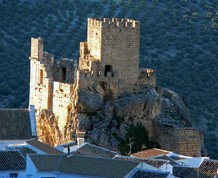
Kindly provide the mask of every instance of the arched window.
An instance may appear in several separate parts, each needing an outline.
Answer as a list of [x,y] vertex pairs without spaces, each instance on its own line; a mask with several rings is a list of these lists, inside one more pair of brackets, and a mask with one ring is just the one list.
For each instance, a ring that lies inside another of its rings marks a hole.
[[107,72],[112,72],[112,66],[110,65],[106,65],[105,68],[104,76],[106,77],[107,76]]

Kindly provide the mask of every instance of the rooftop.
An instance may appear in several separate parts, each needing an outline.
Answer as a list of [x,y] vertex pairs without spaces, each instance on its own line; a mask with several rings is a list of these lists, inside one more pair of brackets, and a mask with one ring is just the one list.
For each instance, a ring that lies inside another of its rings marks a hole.
[[209,159],[207,160],[205,159],[202,163],[199,168],[199,172],[200,178],[202,177],[203,178],[210,178],[216,176],[214,175],[218,175],[218,160]]
[[160,149],[154,148],[150,149],[149,149],[142,151],[132,154],[132,156],[143,158],[149,158],[158,156],[162,155],[166,155],[167,154],[172,153],[172,152]]
[[9,140],[17,140],[28,139],[32,138],[31,127],[30,121],[29,110],[27,109],[0,109],[0,123],[1,127],[0,132],[0,139]]
[[74,153],[78,154],[79,155],[96,156],[98,157],[113,158],[115,155],[120,154],[114,151],[112,151],[108,149],[101,147],[88,143],[85,143],[79,147],[78,148]]
[[133,178],[167,178],[169,174],[170,173],[158,171],[154,171],[139,169],[135,171],[131,176]]
[[0,151],[0,171],[12,171],[25,170],[26,168],[26,162],[23,156],[17,151]]
[[46,153],[47,154],[64,154],[64,153],[58,150],[53,147],[41,142],[36,140],[37,139],[33,139],[26,141],[26,143]]
[[116,155],[114,158],[114,159],[125,160],[139,162],[143,162],[152,166],[158,168],[167,163],[170,163],[168,162],[170,161],[161,159],[147,158],[142,158],[131,156],[126,156]]
[[107,158],[91,157],[74,155],[69,157],[70,156],[64,155],[29,155],[32,161],[36,167],[39,172],[51,172],[58,171],[63,173],[67,173],[85,175],[93,176],[108,177],[124,177],[136,167],[139,163],[128,161],[116,160]]

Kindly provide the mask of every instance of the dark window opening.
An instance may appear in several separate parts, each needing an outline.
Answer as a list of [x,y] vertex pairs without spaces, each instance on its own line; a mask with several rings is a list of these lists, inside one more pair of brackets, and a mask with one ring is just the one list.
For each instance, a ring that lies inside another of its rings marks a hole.
[[40,78],[39,83],[42,84],[43,84],[43,71],[44,70],[40,69]]
[[18,177],[18,173],[9,173],[9,177],[12,178],[17,178]]
[[104,76],[106,77],[107,76],[107,72],[111,72],[112,74],[112,66],[110,65],[106,65],[105,67],[105,71]]
[[66,69],[67,68],[63,67],[61,69],[61,82],[66,82]]

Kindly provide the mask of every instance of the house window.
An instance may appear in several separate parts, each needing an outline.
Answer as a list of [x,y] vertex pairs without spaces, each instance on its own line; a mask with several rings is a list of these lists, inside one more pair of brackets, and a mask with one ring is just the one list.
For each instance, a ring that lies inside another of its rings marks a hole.
[[44,70],[40,69],[40,82],[39,80],[40,84],[43,84],[43,71]]
[[61,70],[61,82],[66,82],[66,67],[62,67]]
[[9,173],[9,178],[17,178],[18,177],[18,173]]
[[110,65],[106,65],[105,67],[105,71],[104,76],[106,77],[107,76],[107,72],[112,72],[112,66]]

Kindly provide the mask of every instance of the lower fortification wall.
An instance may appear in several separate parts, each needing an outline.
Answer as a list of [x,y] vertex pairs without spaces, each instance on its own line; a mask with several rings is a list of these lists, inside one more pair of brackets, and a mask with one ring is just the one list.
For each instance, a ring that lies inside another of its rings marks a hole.
[[201,132],[200,131],[196,129],[191,127],[177,128],[173,126],[169,125],[159,124],[156,123],[154,126],[154,141],[158,143],[162,149],[169,150],[176,153],[189,156],[201,156],[201,135],[200,137]]

